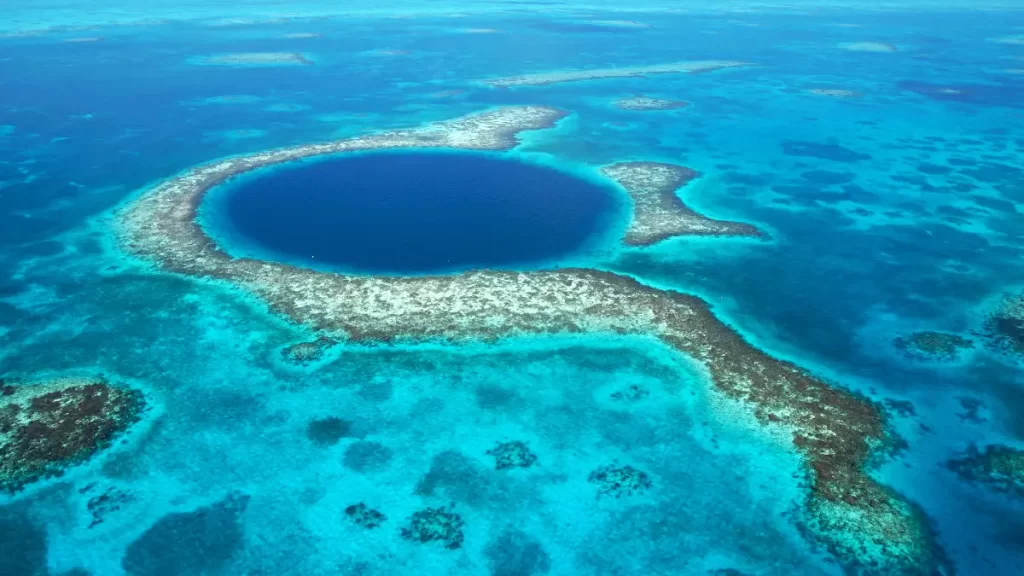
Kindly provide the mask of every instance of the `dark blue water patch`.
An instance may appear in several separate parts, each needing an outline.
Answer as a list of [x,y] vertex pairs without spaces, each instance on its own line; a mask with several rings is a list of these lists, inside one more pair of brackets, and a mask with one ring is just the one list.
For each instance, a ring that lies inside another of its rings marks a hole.
[[0,573],[24,576],[47,576],[47,553],[48,547],[45,528],[32,522],[23,506],[0,507]]
[[749,174],[738,172],[727,172],[724,176],[725,182],[732,184],[740,184],[754,186],[764,186],[769,184],[774,180],[770,175]]
[[801,178],[820,185],[831,185],[848,183],[852,181],[856,178],[856,174],[841,172],[837,172],[825,170],[812,170],[801,173]]
[[548,167],[480,154],[421,152],[352,155],[296,164],[257,174],[225,188],[223,194],[211,194],[212,216],[206,220],[216,238],[223,236],[288,261],[359,272],[414,274],[485,268],[509,269],[541,265],[585,251],[602,237],[621,207],[613,189]]
[[785,141],[781,144],[784,153],[791,156],[804,156],[840,162],[854,162],[870,160],[871,156],[864,153],[860,153],[836,144],[801,141]]
[[997,84],[993,85],[973,84],[943,85],[912,81],[899,82],[899,88],[935,100],[987,106],[1024,107],[1024,84]]
[[1024,170],[1014,166],[996,163],[985,163],[977,165],[975,168],[961,171],[961,174],[976,181],[988,183],[995,183],[1019,181],[1024,178]]
[[927,162],[923,162],[916,167],[917,171],[923,174],[934,175],[944,175],[949,173],[953,170],[948,166],[938,165]]
[[997,212],[1016,213],[1015,203],[1010,202],[1002,199],[978,195],[975,195],[972,199],[975,204]]
[[153,575],[178,576],[220,573],[225,565],[240,551],[244,544],[242,517],[248,504],[249,496],[241,494],[231,494],[223,500],[190,512],[168,514],[160,519],[128,547],[122,559],[122,566],[127,574],[133,576],[146,576]]

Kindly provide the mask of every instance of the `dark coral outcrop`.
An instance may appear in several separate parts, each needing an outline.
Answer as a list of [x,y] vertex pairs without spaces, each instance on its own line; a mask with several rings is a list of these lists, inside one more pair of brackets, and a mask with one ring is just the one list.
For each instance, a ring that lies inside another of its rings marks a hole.
[[964,453],[948,461],[946,465],[963,480],[982,485],[994,491],[1018,497],[1024,499],[1024,450],[1006,445],[990,445],[981,450],[976,446],[972,446]]
[[442,507],[432,508],[428,507],[413,514],[407,526],[400,531],[403,538],[423,543],[434,542],[440,542],[446,549],[453,550],[461,548],[464,541],[463,527],[465,523],[459,514],[455,513],[453,507],[446,508]]
[[11,493],[19,491],[26,485],[41,479],[62,474],[67,468],[83,462],[109,446],[133,424],[139,420],[146,405],[140,391],[112,385],[99,378],[57,378],[51,380],[20,385],[5,384],[0,399],[0,455],[0,490]]
[[509,442],[498,443],[496,447],[488,451],[487,454],[493,456],[495,460],[495,469],[500,470],[512,468],[529,468],[536,462],[537,456],[530,451],[528,445],[521,441],[513,441]]
[[599,495],[604,495],[619,498],[648,490],[653,485],[648,474],[629,465],[623,466],[607,465],[594,470],[588,477],[588,481],[597,486]]

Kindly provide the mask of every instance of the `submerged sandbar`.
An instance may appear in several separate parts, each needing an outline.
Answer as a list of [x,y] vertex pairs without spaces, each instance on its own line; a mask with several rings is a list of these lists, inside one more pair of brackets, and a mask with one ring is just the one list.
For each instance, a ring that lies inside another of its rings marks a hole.
[[242,53],[231,53],[210,55],[198,58],[194,62],[201,65],[240,66],[284,66],[307,65],[313,64],[312,60],[299,53],[287,52],[244,52]]
[[619,109],[634,111],[654,111],[680,109],[688,106],[688,102],[641,96],[633,96],[618,100],[615,104]]
[[319,155],[394,148],[451,148],[500,151],[516,147],[518,132],[552,127],[566,113],[542,106],[507,107],[418,128],[372,134],[347,140],[297,146],[216,161],[191,169],[150,189],[120,211],[116,221],[121,245],[127,252],[173,273],[228,282],[264,300],[273,311],[338,339],[364,343],[492,341],[508,337],[586,333],[652,336],[700,364],[724,406],[745,407],[745,413],[776,437],[791,438],[792,448],[803,457],[811,486],[804,507],[808,532],[824,543],[851,569],[881,569],[884,573],[933,574],[943,562],[926,521],[914,506],[872,478],[866,471],[872,455],[892,442],[881,407],[869,400],[829,384],[797,366],[763,353],[714,316],[709,305],[697,297],[647,286],[630,277],[588,268],[571,268],[532,272],[474,271],[454,275],[402,277],[342,275],[266,261],[233,257],[219,248],[197,223],[197,209],[208,190],[245,171]]
[[549,72],[506,77],[482,80],[484,84],[502,88],[522,86],[537,86],[567,82],[613,78],[641,77],[650,75],[680,73],[697,73],[750,65],[746,62],[725,60],[704,60],[645,66]]

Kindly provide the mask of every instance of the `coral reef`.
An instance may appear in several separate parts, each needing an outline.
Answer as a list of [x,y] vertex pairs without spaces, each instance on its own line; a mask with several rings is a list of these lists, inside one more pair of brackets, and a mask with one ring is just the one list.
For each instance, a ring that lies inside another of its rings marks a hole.
[[644,96],[634,96],[621,99],[615,102],[615,106],[623,110],[638,111],[653,111],[679,109],[688,106],[687,102],[648,97]]
[[352,427],[352,423],[337,417],[327,417],[310,421],[307,426],[306,433],[307,438],[315,444],[323,447],[332,446],[338,443],[340,439],[349,435]]
[[613,78],[640,77],[659,74],[680,73],[694,73],[707,72],[727,68],[750,65],[749,63],[737,61],[715,60],[695,61],[646,66],[549,72],[482,80],[483,83],[495,87],[504,88],[524,86],[539,86],[567,82]]
[[428,508],[415,512],[409,520],[409,525],[401,530],[402,537],[407,539],[425,543],[435,541],[442,543],[446,549],[452,550],[459,549],[464,541],[463,528],[465,524],[461,516],[455,513],[453,507],[445,508],[441,507],[433,508]]
[[[791,437],[810,474],[810,491],[805,507],[812,518],[810,536],[828,543],[846,565],[869,563],[887,572],[931,574],[942,559],[926,521],[912,506],[874,480],[866,471],[873,455],[893,442],[880,406],[760,350],[716,318],[707,302],[693,296],[648,286],[631,277],[589,268],[566,268],[531,272],[475,271],[447,276],[385,277],[350,276],[296,267],[280,263],[232,257],[219,248],[196,222],[197,209],[207,191],[241,173],[302,158],[353,151],[410,147],[447,147],[474,150],[503,150],[515,147],[517,132],[550,127],[566,113],[543,106],[505,107],[415,129],[377,133],[346,140],[286,148],[216,161],[187,171],[148,190],[119,211],[116,222],[121,248],[172,273],[226,281],[265,301],[272,310],[294,321],[354,343],[494,341],[506,337],[589,333],[642,335],[656,338],[707,370],[708,382],[722,400],[735,403],[764,426]],[[800,154],[834,155],[840,147],[811,143],[795,143]],[[851,161],[871,157],[855,153]]]
[[229,53],[206,56],[196,60],[196,63],[204,65],[239,66],[270,66],[309,65],[313,62],[300,53],[284,52],[246,52],[242,53]]
[[512,468],[529,468],[536,462],[537,456],[531,452],[526,444],[521,441],[512,441],[510,442],[498,443],[494,449],[487,451],[487,454],[493,456],[495,460],[495,469],[500,470]]
[[387,516],[378,510],[370,508],[364,503],[361,502],[345,507],[345,513],[348,518],[357,525],[366,529],[373,529],[379,527],[387,520]]
[[647,246],[671,237],[686,235],[717,236],[743,236],[761,238],[765,235],[749,224],[709,219],[688,208],[675,192],[700,175],[689,168],[670,164],[650,162],[629,162],[606,166],[601,170],[604,175],[614,180],[627,191],[632,201],[634,211],[624,240],[625,244],[635,246]]
[[111,385],[99,378],[57,378],[51,380],[15,386],[4,383],[0,397],[0,463],[0,490],[12,493],[39,479],[62,474],[66,468],[85,461],[109,445],[139,419],[146,405],[141,392]]
[[951,361],[957,359],[961,351],[974,348],[974,342],[955,334],[931,331],[921,331],[893,339],[893,345],[909,357],[945,361]]
[[635,493],[645,491],[651,487],[652,483],[649,477],[646,473],[628,465],[622,466],[607,465],[594,470],[588,477],[588,482],[597,485],[599,495],[605,495],[617,498],[631,495]]
[[[91,517],[91,520],[88,528],[93,528],[98,525],[103,523],[109,514],[118,511],[123,507],[133,502],[135,498],[132,494],[111,486],[91,497],[87,502],[86,508]],[[96,487],[95,484],[91,484],[80,490],[83,494],[93,492]]]
[[647,398],[650,394],[650,391],[644,387],[637,385],[630,385],[629,387],[615,392],[610,395],[610,398],[615,401],[629,403],[637,402]]
[[947,462],[947,467],[958,475],[961,479],[983,485],[997,492],[1024,498],[1024,450],[1004,445],[989,445],[982,451],[972,445],[965,453]]
[[979,413],[987,407],[980,399],[965,396],[957,397],[958,402],[965,411],[956,415],[963,421],[975,424],[979,424],[988,420]]
[[1005,295],[997,307],[988,317],[984,323],[982,335],[991,349],[1017,354],[1024,354],[1024,294]]
[[337,344],[337,341],[326,336],[320,336],[316,340],[298,343],[287,347],[282,350],[282,355],[286,361],[300,365],[305,365],[320,360],[324,355],[325,351]]

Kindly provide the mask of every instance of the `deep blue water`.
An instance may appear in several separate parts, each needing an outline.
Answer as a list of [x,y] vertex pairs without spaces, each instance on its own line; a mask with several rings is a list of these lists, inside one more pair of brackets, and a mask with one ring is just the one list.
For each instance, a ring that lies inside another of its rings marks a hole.
[[443,270],[523,266],[558,259],[586,246],[609,223],[617,205],[610,189],[552,168],[485,155],[422,152],[361,154],[264,171],[210,198],[220,218],[242,240],[292,260],[367,272],[424,273]]

